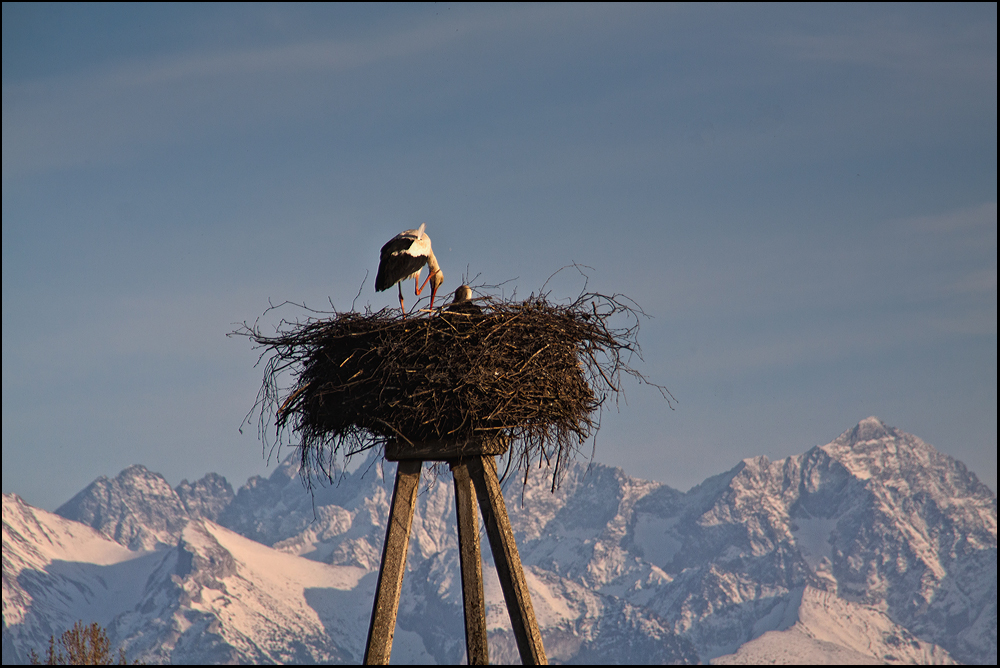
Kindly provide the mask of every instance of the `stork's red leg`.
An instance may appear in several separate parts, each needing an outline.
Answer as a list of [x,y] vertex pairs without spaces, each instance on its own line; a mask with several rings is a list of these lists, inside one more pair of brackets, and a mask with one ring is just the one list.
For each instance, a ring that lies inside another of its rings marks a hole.
[[434,300],[436,295],[437,287],[436,285],[432,284],[432,292],[430,300],[430,304],[429,309],[433,309]]
[[[419,288],[415,288],[415,294],[420,296],[421,292],[430,280],[432,276],[439,272],[435,271],[429,273],[425,279],[422,285],[421,284]],[[419,281],[419,275],[415,281],[415,285],[416,287],[416,281]]]
[[398,288],[401,311],[405,314],[405,310],[404,301],[402,293],[401,282],[400,282],[398,283],[397,284]]

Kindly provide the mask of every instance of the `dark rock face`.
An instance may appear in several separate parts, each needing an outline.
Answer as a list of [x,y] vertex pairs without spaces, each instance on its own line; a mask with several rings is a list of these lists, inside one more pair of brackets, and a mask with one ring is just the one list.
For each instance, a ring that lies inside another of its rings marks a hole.
[[194,483],[183,480],[175,490],[190,518],[195,519],[202,518],[217,521],[220,515],[232,502],[235,496],[232,487],[224,477],[214,473],[210,473]]
[[176,489],[172,489],[164,477],[139,465],[132,465],[113,479],[101,477],[56,510],[57,514],[93,527],[111,539],[131,549],[146,550],[174,545],[189,520],[202,518],[215,521],[234,499],[232,487],[224,477],[211,472],[193,484],[184,479]]
[[91,526],[113,540],[131,549],[154,549],[175,544],[177,537],[189,518],[186,509],[177,494],[162,476],[151,472],[141,465],[132,465],[113,479],[99,478],[56,511],[59,515]]

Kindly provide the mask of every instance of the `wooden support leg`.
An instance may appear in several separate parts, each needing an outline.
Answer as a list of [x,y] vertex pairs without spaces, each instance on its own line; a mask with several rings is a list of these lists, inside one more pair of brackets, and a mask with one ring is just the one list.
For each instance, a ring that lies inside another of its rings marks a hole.
[[475,507],[476,494],[468,468],[467,459],[449,461],[453,475],[455,490],[463,597],[468,665],[489,665],[486,626],[485,608],[479,538],[478,515]]
[[397,462],[397,471],[377,587],[372,613],[364,660],[365,665],[385,665],[389,662],[398,609],[409,538],[416,501],[422,462],[418,460]]
[[468,458],[469,471],[476,489],[476,494],[484,520],[499,578],[523,665],[548,665],[518,551],[496,473],[496,465],[492,456]]

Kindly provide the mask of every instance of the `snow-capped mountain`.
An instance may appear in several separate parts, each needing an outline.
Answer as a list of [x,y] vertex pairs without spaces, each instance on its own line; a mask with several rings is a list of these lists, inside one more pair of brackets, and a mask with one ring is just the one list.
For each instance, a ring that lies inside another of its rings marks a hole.
[[120,611],[122,602],[136,600],[143,587],[146,572],[161,555],[153,552],[132,551],[111,540],[88,526],[27,505],[18,496],[3,494],[3,663],[23,663],[33,649],[42,656],[51,636],[60,634],[80,618],[108,625]]
[[[916,438],[869,417],[831,443],[782,460],[750,459],[684,493],[601,465],[575,464],[553,494],[544,471],[533,471],[523,489],[518,478],[507,485],[507,502],[549,659],[563,663],[788,662],[816,661],[896,663],[996,662],[996,496],[959,463]],[[111,480],[100,478],[52,515],[5,494],[3,517],[3,663],[22,658],[78,619],[100,621],[132,657],[151,662],[360,662],[365,644],[395,465],[370,463],[311,496],[299,480],[294,456],[267,478],[254,477],[236,492],[215,473],[172,489],[160,475],[133,465]],[[465,659],[454,504],[450,474],[425,471],[414,524],[392,658],[395,663],[459,663]],[[484,571],[491,661],[515,663],[518,658],[500,589],[484,542]]]

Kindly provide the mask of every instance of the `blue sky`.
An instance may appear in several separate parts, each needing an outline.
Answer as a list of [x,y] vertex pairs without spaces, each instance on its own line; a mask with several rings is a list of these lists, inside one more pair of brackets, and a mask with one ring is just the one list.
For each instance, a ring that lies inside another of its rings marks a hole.
[[[527,296],[568,263],[587,265],[590,290],[626,293],[643,307],[641,371],[678,397],[674,411],[650,388],[626,384],[627,402],[603,414],[595,460],[684,489],[751,456],[784,457],[829,440],[873,414],[962,460],[995,490],[997,430],[997,5],[255,5],[51,5],[3,3],[3,490],[53,509],[95,478],[140,462],[176,483],[216,470],[238,486],[250,475],[270,473],[254,428],[238,431],[262,380],[248,341],[225,334],[286,299],[316,307],[361,305],[392,306],[395,294],[372,291],[379,247],[397,232],[426,222],[450,292],[467,277]],[[574,298],[584,286],[580,275],[563,271],[549,286],[553,300]]]

